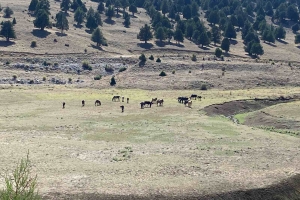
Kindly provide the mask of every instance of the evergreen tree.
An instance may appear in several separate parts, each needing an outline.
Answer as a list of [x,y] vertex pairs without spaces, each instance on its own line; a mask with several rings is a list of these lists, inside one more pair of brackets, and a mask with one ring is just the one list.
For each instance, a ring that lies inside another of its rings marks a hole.
[[199,6],[198,5],[194,0],[191,5],[192,10],[191,11],[191,16],[194,17],[198,17],[199,15]]
[[253,54],[257,56],[258,55],[263,55],[264,53],[263,47],[262,47],[260,43],[255,43],[253,44],[252,44],[250,52],[252,53],[250,54]]
[[172,19],[175,19],[176,14],[174,6],[171,6],[170,10],[169,11],[168,17]]
[[64,30],[68,30],[69,28],[68,21],[65,14],[66,13],[60,12],[56,14],[56,27],[61,30],[61,32],[62,34]]
[[206,32],[203,32],[198,39],[198,43],[202,45],[203,48],[204,45],[207,46],[211,43],[210,42],[209,38]]
[[187,24],[185,32],[185,36],[190,39],[192,38],[194,30],[194,25],[192,23],[188,23],[190,24]]
[[220,43],[221,39],[221,33],[220,29],[216,26],[213,26],[211,31],[212,33],[212,41],[215,43],[213,44]]
[[286,13],[287,14],[287,18],[288,18],[293,21],[297,21],[299,20],[299,16],[298,9],[295,7],[297,6],[291,5],[289,6],[288,7]]
[[28,8],[29,11],[31,12],[35,11],[36,7],[38,3],[38,0],[31,0],[30,4]]
[[273,16],[274,13],[272,3],[269,1],[268,1],[265,6],[265,11],[266,15],[271,16]]
[[130,25],[130,16],[127,16],[124,20],[124,25],[125,27],[129,27]]
[[62,10],[63,11],[67,12],[69,10],[71,5],[71,1],[69,0],[62,0],[61,5],[60,3],[60,7]]
[[89,14],[88,16],[87,14],[86,27],[89,28],[91,31],[98,27],[98,24],[95,17],[95,14]]
[[170,44],[170,41],[174,35],[174,33],[171,29],[167,29],[167,34],[166,32],[167,35],[168,41]]
[[128,0],[121,0],[122,7],[124,12],[125,12],[125,10],[129,5],[129,4]]
[[133,4],[132,3],[129,7],[129,11],[132,12],[133,17],[135,12],[136,14],[137,12],[137,7]]
[[191,14],[191,6],[190,5],[186,5],[185,7],[184,5],[183,12],[183,17],[187,19],[190,19],[192,17]]
[[110,82],[111,87],[112,86],[116,85],[115,77],[113,75]]
[[49,16],[47,12],[45,11],[47,10],[41,9],[40,9],[36,16],[36,19],[32,22],[34,23],[34,27],[40,28],[42,30],[49,25],[50,25]]
[[295,44],[299,44],[300,42],[300,34],[297,34],[295,37]]
[[230,39],[232,38],[236,38],[236,32],[233,25],[229,22],[227,24],[226,30],[225,28],[224,36]]
[[161,5],[161,9],[164,16],[165,16],[166,12],[167,14],[169,10],[169,8],[167,0],[163,0],[162,4]]
[[239,28],[239,29],[245,25],[245,20],[242,15],[238,15],[237,18],[237,25]]
[[106,44],[106,41],[99,27],[95,29],[92,34],[91,40],[94,42],[96,42],[97,46],[98,47],[102,45]]
[[231,15],[230,19],[230,23],[231,22],[233,26],[238,26],[238,21],[235,15]]
[[176,43],[183,42],[184,41],[184,37],[182,31],[181,30],[177,28],[174,33],[174,41],[175,39]]
[[85,14],[82,10],[81,7],[78,7],[75,12],[74,15],[74,21],[78,22],[77,23],[77,25],[79,25],[83,23],[84,22]]
[[14,17],[12,22],[14,26],[16,23],[17,23],[15,18]]
[[35,14],[36,16],[40,9],[47,11],[46,12],[49,16],[50,14],[50,4],[49,0],[40,0],[37,5],[35,11],[34,15]]
[[294,33],[300,30],[300,28],[298,24],[297,23],[293,25],[292,28],[292,29]]
[[119,0],[116,0],[115,4],[113,5],[116,7],[117,11],[117,16],[119,12],[119,8],[122,6]]
[[111,20],[114,15],[115,15],[114,9],[115,8],[111,6],[109,7],[108,8],[106,12],[106,16]]
[[229,51],[230,47],[230,40],[228,38],[224,38],[222,41],[221,46],[222,50],[223,50],[227,53]]
[[7,7],[3,10],[4,14],[5,19],[6,18],[10,18],[11,16],[12,14],[13,16],[13,12],[14,13],[12,9],[8,7]]
[[262,35],[262,39],[265,41],[270,42],[268,43],[272,42],[270,43],[275,43],[275,36],[273,31],[268,28],[264,30]]
[[200,44],[198,42],[198,38],[199,38],[201,33],[199,32],[201,31],[196,30],[193,32],[192,39],[196,44]]
[[281,26],[275,29],[275,38],[278,39],[285,39],[286,33],[286,32],[282,26]]
[[111,6],[112,4],[111,0],[106,0],[105,7],[107,7],[107,8]]
[[3,23],[1,27],[0,35],[6,38],[6,41],[9,42],[9,39],[12,38],[16,38],[16,35],[14,30],[13,25],[10,21],[7,21],[3,22]]
[[139,34],[137,35],[137,39],[140,39],[140,41],[145,41],[146,44],[147,42],[147,41],[152,39],[153,37],[150,26],[146,24],[145,23],[145,27],[144,25],[140,30]]
[[160,27],[156,30],[155,35],[156,39],[158,39],[160,40],[161,43],[163,39],[164,41],[166,38],[166,36],[165,31],[163,27]]
[[99,11],[95,12],[94,19],[95,17],[96,24],[102,26],[102,22],[100,13],[98,12]]
[[104,3],[102,2],[101,1],[98,5],[97,9],[99,13],[103,13],[105,10]]
[[219,58],[220,58],[222,54],[222,50],[220,48],[216,48],[215,52],[215,56]]
[[215,10],[210,13],[208,19],[207,17],[207,21],[211,23],[213,25],[218,24],[220,20],[220,16],[218,11],[216,10]]

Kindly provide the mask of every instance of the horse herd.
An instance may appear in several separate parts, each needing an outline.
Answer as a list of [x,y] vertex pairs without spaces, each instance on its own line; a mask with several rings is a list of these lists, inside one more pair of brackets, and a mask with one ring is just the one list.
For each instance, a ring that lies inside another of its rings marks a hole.
[[[183,96],[178,97],[178,102],[181,103],[182,103],[190,108],[191,108],[192,104],[192,99],[196,100],[197,99],[202,99],[202,97],[195,94],[193,94],[189,97]],[[144,101],[140,102],[141,109],[142,109],[146,107],[152,108],[150,107],[154,104],[157,104],[157,106],[163,106],[164,100],[162,99],[154,98],[153,97],[151,101]],[[116,102],[119,101],[119,103],[121,98],[123,103],[125,99],[124,96],[113,96],[112,101]],[[95,106],[101,106],[101,102],[100,100],[96,100],[95,102]],[[125,106],[123,105],[120,106],[122,112],[124,112],[124,110]],[[82,107],[86,106],[85,105],[85,100],[82,100]],[[63,108],[64,110],[66,104],[64,101],[63,104]],[[127,104],[129,103],[129,98],[126,98]]]

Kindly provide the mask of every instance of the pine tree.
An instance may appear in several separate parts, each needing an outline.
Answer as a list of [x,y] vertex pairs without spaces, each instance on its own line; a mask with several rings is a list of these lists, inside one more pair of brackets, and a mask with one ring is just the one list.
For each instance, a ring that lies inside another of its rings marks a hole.
[[214,25],[219,23],[220,19],[220,16],[218,11],[216,10],[217,11],[212,11],[209,15],[208,19],[207,17],[208,22],[209,22]]
[[104,3],[102,2],[101,1],[98,5],[97,9],[99,13],[103,13],[105,10]]
[[36,16],[40,9],[41,10],[45,10],[48,15],[50,15],[50,4],[49,0],[40,0],[37,5],[35,11],[34,15],[35,14]]
[[187,19],[190,19],[192,17],[191,12],[192,10],[190,5],[186,5],[185,7],[184,5],[183,12],[183,17]]
[[228,22],[227,25],[226,30],[225,28],[224,36],[230,39],[232,38],[236,38],[236,32],[233,25],[231,24],[233,23]]
[[119,8],[122,6],[119,0],[116,0],[114,6],[116,7],[117,11],[117,16],[119,13]]
[[198,17],[199,15],[199,6],[198,5],[194,0],[191,5],[192,9],[191,12],[191,16],[194,17]]
[[224,38],[222,41],[221,46],[222,50],[223,50],[227,53],[229,51],[230,47],[230,40],[228,38]]
[[132,3],[129,7],[129,11],[132,12],[133,17],[135,12],[136,14],[137,12],[137,7],[133,4]]
[[28,8],[29,11],[31,12],[35,11],[36,7],[38,3],[38,0],[31,0],[30,4]]
[[275,29],[275,35],[276,39],[285,39],[286,33],[286,32],[282,26],[281,26]]
[[71,5],[71,1],[69,0],[62,0],[61,5],[60,3],[60,7],[62,10],[63,11],[67,12],[69,9]]
[[167,32],[166,35],[167,33],[168,43],[170,43],[170,41],[174,35],[174,33],[171,29],[167,29]]
[[297,34],[295,37],[295,44],[299,44],[300,42],[300,34]]
[[85,14],[80,7],[78,7],[75,12],[74,15],[74,21],[78,22],[77,23],[77,25],[79,25],[83,23],[84,22]]
[[187,24],[185,32],[185,36],[190,39],[192,38],[194,30],[194,27],[192,23],[188,23],[190,24]]
[[161,5],[161,9],[164,16],[165,16],[166,12],[167,14],[169,10],[169,8],[167,0],[163,0],[162,4]]
[[111,20],[114,15],[115,15],[114,8],[115,7],[109,6],[106,12],[106,16]]
[[95,17],[96,24],[102,26],[103,25],[102,22],[100,13],[97,11],[96,13],[95,11],[94,19]]
[[106,41],[99,27],[95,29],[92,34],[91,40],[94,42],[96,42],[97,46],[98,47],[102,45],[106,44]]
[[126,16],[128,17],[125,17],[124,22],[124,26],[128,28],[130,25],[130,16]]
[[213,26],[211,31],[212,33],[212,41],[215,43],[213,44],[220,43],[221,39],[221,33],[220,29],[216,26]]
[[177,28],[174,33],[174,39],[176,42],[177,43],[183,42],[184,41],[184,37],[182,31],[181,30]]
[[124,12],[125,12],[125,10],[129,5],[129,4],[128,0],[121,0],[122,7]]
[[65,14],[66,13],[60,12],[56,14],[56,27],[61,30],[61,32],[62,34],[64,30],[68,30],[69,28],[68,21]]
[[12,9],[8,7],[7,7],[3,10],[4,14],[5,19],[6,18],[10,18],[11,16],[12,14],[13,16],[13,12],[14,13]]
[[273,16],[274,13],[272,3],[269,1],[268,1],[265,6],[265,11],[266,15],[271,16]]
[[17,25],[16,19],[14,17],[12,22],[14,26],[16,23]]
[[91,31],[98,27],[98,26],[97,22],[95,18],[95,14],[94,13],[92,14],[87,15],[86,23],[86,27],[90,29]]
[[110,82],[111,87],[112,86],[116,85],[115,77],[113,75]]
[[36,19],[32,22],[34,23],[34,27],[40,28],[42,30],[50,24],[48,12],[47,14],[46,10],[42,9],[40,9],[36,16]]
[[160,27],[156,30],[155,35],[156,39],[158,39],[160,40],[161,43],[163,39],[164,41],[166,38],[166,36],[165,31],[163,27]]
[[220,48],[216,48],[215,52],[215,56],[219,58],[220,58],[222,54],[222,50]]
[[207,46],[211,43],[210,42],[209,38],[206,32],[202,32],[204,33],[200,34],[200,36],[198,40],[198,43],[202,45],[202,48],[204,45]]
[[146,23],[145,26],[143,26],[140,30],[139,34],[137,35],[137,39],[140,39],[140,41],[145,41],[146,44],[147,42],[147,41],[152,39],[153,37],[153,36],[151,32],[150,25],[149,27]]
[[12,38],[16,38],[16,35],[14,30],[13,25],[10,21],[7,21],[3,22],[3,23],[1,27],[0,35],[1,35],[6,38],[6,41],[9,42],[9,39]]
[[250,54],[253,54],[257,56],[258,55],[263,55],[264,53],[263,47],[262,47],[260,43],[255,43],[253,44],[252,44],[250,52],[252,53]]

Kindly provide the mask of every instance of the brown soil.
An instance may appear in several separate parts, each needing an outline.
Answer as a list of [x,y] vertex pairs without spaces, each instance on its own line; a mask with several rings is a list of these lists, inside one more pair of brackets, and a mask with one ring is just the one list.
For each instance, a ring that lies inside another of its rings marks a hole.
[[231,192],[211,195],[201,196],[194,194],[187,196],[163,196],[158,194],[146,196],[139,196],[129,195],[125,196],[118,195],[92,194],[87,193],[78,195],[73,195],[54,193],[44,197],[46,199],[54,199],[58,200],[62,199],[83,200],[118,200],[150,200],[154,199],[159,200],[199,200],[197,199],[206,200],[267,200],[277,200],[284,199],[295,200],[299,200],[300,194],[300,175],[296,175],[286,180],[274,185],[265,188],[246,190],[235,191]]
[[227,117],[241,113],[249,112],[259,110],[269,106],[275,105],[281,103],[286,103],[294,101],[300,99],[296,96],[294,97],[290,97],[284,98],[286,97],[281,97],[274,99],[255,99],[239,100],[227,102],[220,104],[213,104],[204,108],[203,110],[210,116],[217,115],[223,115]]

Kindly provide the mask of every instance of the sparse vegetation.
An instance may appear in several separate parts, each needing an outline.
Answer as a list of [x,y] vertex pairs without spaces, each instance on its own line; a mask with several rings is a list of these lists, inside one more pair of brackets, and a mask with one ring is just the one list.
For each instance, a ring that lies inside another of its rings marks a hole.
[[111,66],[107,66],[106,64],[105,69],[105,71],[111,73],[115,72],[114,71],[114,70]]
[[160,76],[167,76],[167,74],[163,71],[161,71],[159,75]]
[[207,90],[207,85],[206,84],[202,84],[200,89],[203,90]]
[[142,53],[139,57],[139,60],[142,62],[146,62],[146,60],[147,60],[145,55],[143,54]]
[[94,80],[101,80],[102,76],[103,75],[98,75],[94,77]]
[[38,46],[37,45],[36,41],[32,41],[30,46],[33,48]]
[[82,68],[85,70],[87,70],[91,71],[92,69],[92,65],[91,67],[87,61],[85,61],[82,63]]
[[150,60],[154,60],[154,58],[152,54],[149,58]]
[[195,54],[193,54],[191,58],[191,60],[195,62],[196,60],[197,62],[197,58]]
[[110,83],[111,86],[115,86],[116,84],[115,76],[112,76]]
[[156,58],[158,59],[155,61],[160,63],[161,61],[161,59],[160,58]]
[[123,67],[119,69],[119,72],[123,72],[127,70],[127,68],[125,67]]

